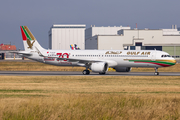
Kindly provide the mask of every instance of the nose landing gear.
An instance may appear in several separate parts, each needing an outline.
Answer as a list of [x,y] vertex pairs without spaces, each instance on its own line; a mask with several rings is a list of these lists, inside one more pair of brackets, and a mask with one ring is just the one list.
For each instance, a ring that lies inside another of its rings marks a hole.
[[154,75],[159,75],[158,68],[158,67],[153,68],[155,69],[155,71]]

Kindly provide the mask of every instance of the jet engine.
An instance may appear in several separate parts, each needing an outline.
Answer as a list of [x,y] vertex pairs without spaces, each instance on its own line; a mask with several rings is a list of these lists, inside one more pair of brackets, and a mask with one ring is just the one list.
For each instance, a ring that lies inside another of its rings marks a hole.
[[108,70],[108,64],[105,62],[95,62],[97,63],[92,63],[90,67],[90,68],[93,72],[104,73]]
[[130,72],[131,71],[131,67],[115,67],[114,70],[115,68],[116,72]]

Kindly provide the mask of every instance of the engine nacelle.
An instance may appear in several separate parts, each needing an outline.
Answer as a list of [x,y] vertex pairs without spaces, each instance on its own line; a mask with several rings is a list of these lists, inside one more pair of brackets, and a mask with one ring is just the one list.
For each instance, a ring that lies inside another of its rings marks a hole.
[[94,72],[103,73],[107,71],[108,69],[108,64],[105,62],[95,62],[97,63],[92,63],[92,66],[91,64],[90,69]]
[[130,72],[131,71],[131,67],[115,67],[114,70],[115,68],[116,72]]

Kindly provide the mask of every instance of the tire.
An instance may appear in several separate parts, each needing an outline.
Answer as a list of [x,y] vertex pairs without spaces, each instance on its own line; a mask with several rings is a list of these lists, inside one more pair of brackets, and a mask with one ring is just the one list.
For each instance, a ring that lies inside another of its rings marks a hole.
[[82,75],[87,75],[85,74],[87,73],[85,69],[82,73],[84,74]]
[[85,70],[81,73],[83,73],[83,75],[89,75],[90,73],[90,71],[89,70]]
[[154,75],[159,75],[159,72],[155,72]]
[[88,69],[86,72],[86,75],[89,75],[90,73],[90,71]]
[[103,75],[107,73],[105,72],[101,73],[98,74]]

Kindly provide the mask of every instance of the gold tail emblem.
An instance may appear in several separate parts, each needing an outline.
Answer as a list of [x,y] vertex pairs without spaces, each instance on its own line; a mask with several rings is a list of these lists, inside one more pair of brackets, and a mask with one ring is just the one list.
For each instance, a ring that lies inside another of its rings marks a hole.
[[27,43],[29,47],[28,48],[32,49],[33,43],[34,45],[35,40],[33,40],[32,44],[31,42],[27,37]]

